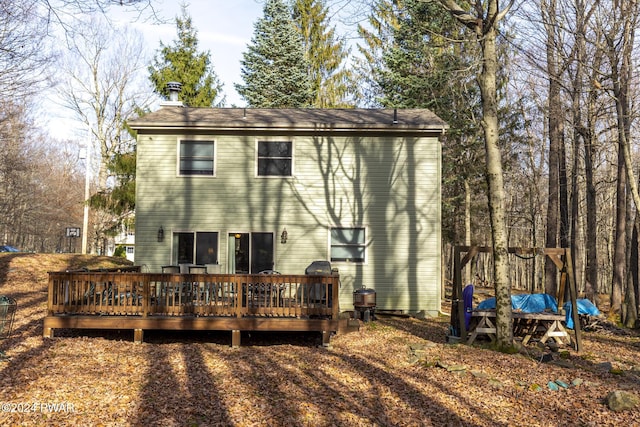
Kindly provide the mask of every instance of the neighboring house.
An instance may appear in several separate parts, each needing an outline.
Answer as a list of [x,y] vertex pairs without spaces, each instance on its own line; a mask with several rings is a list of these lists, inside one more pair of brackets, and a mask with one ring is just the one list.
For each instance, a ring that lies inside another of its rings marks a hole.
[[108,255],[113,255],[117,247],[123,247],[125,252],[125,256],[128,261],[135,262],[135,233],[129,230],[122,230],[118,235],[114,237],[113,244],[109,249]]
[[208,272],[231,273],[257,273],[264,270],[276,270],[284,274],[304,274],[307,266],[315,260],[329,260],[341,276],[340,305],[342,311],[353,310],[353,291],[363,287],[376,290],[377,310],[391,310],[420,315],[438,315],[441,298],[441,150],[439,139],[448,126],[429,110],[191,108],[181,106],[174,99],[158,110],[128,124],[138,132],[136,193],[136,262],[144,271],[159,272],[164,265],[193,264],[209,265]]
[[135,214],[132,213],[127,214],[125,219],[118,227],[118,233],[112,238],[108,239],[106,250],[106,255],[113,256],[118,248],[122,248],[122,249],[127,260],[134,262],[135,260],[135,235],[134,224]]

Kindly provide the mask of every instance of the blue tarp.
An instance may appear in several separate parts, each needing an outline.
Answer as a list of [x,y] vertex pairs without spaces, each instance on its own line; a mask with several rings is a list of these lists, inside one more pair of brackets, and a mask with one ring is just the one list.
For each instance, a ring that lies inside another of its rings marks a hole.
[[[526,313],[539,313],[547,311],[558,312],[557,302],[554,297],[547,294],[520,294],[511,296],[512,302],[512,309]],[[601,314],[596,306],[587,299],[577,299],[578,314],[597,316]],[[572,315],[572,306],[570,300],[563,305],[566,316],[565,324],[568,328],[573,329],[574,325]],[[490,298],[479,303],[477,307],[478,310],[487,310],[496,308],[496,302],[495,298]]]
[[[596,316],[600,315],[600,312],[596,306],[592,302],[587,299],[577,299],[578,314]],[[563,306],[566,313],[566,325],[568,328],[573,329],[574,325],[572,314],[572,306],[571,302],[566,302]]]
[[[558,308],[555,298],[547,294],[520,294],[511,296],[512,304],[512,309],[515,310],[526,313],[538,313],[546,311],[551,311],[557,314]],[[477,309],[479,310],[496,309],[496,301],[495,297],[483,301],[478,304]]]

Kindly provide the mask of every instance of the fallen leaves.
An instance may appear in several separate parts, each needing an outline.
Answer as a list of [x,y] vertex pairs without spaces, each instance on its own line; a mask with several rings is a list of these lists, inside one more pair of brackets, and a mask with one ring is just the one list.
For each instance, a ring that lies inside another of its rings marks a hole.
[[[377,320],[363,325],[358,332],[333,337],[330,348],[322,348],[319,334],[251,334],[237,350],[230,347],[230,332],[175,332],[147,331],[144,344],[134,344],[132,331],[65,331],[53,339],[42,339],[42,322],[46,309],[46,277],[37,268],[57,269],[69,262],[62,257],[37,261],[32,254],[26,260],[15,256],[8,263],[0,257],[1,292],[16,297],[19,303],[14,335],[0,344],[8,359],[0,363],[0,402],[37,404],[31,412],[0,412],[0,425],[189,426],[231,425],[236,426],[340,426],[423,426],[438,425],[489,426],[639,425],[640,410],[616,412],[609,410],[604,400],[615,389],[638,393],[640,378],[639,358],[640,340],[636,334],[620,336],[583,333],[584,353],[553,353],[551,358],[560,363],[541,363],[540,349],[531,345],[522,354],[508,355],[477,347],[446,344],[447,319],[417,319],[379,316]],[[556,384],[559,390],[550,390],[548,383]]]

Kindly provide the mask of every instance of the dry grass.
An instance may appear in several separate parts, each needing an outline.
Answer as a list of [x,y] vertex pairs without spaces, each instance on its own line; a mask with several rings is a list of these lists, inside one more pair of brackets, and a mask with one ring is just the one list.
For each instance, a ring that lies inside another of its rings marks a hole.
[[[543,426],[640,425],[640,411],[612,412],[603,401],[610,391],[622,389],[637,393],[640,388],[640,340],[636,334],[604,333],[584,333],[584,352],[563,354],[568,367],[539,362],[540,350],[535,345],[514,356],[481,348],[445,344],[448,318],[422,320],[387,316],[363,325],[358,332],[333,337],[331,348],[319,348],[320,334],[244,334],[242,348],[230,349],[230,332],[190,333],[146,331],[144,344],[133,344],[131,331],[65,331],[53,339],[42,339],[42,321],[46,308],[46,272],[68,268],[107,266],[111,259],[79,256],[22,254],[0,256],[0,294],[16,297],[19,305],[13,337],[0,343],[6,359],[0,363],[0,425],[155,426],[441,426]],[[577,379],[583,383],[558,391],[548,390],[547,383],[559,379],[569,383]]]

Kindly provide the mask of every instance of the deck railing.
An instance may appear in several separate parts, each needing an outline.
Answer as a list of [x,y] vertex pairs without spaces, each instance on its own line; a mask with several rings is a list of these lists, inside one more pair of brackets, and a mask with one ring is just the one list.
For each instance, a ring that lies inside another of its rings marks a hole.
[[48,315],[102,315],[147,317],[160,316],[185,316],[242,318],[251,317],[300,318],[320,318],[339,319],[339,279],[337,275],[325,276],[303,275],[269,275],[259,274],[247,275],[225,274],[182,274],[123,272],[49,272]]

